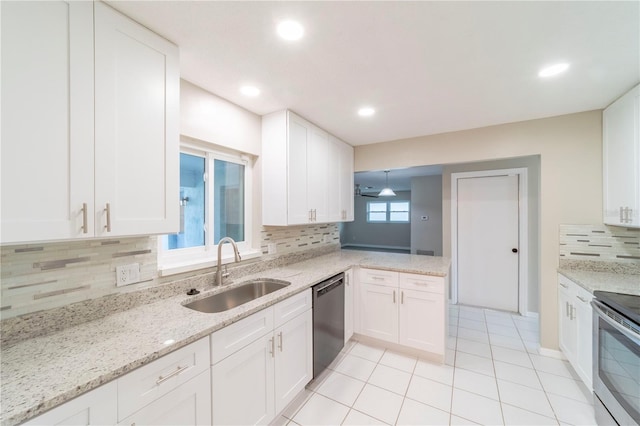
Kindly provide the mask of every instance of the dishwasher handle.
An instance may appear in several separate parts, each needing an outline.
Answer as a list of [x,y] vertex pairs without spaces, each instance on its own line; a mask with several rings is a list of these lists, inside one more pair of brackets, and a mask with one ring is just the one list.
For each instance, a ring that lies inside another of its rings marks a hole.
[[344,274],[341,274],[323,283],[316,285],[313,289],[316,297],[320,297],[338,287],[344,283]]

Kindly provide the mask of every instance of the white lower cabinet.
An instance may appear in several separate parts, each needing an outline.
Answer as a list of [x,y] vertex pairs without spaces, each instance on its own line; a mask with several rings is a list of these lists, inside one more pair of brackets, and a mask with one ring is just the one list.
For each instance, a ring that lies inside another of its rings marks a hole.
[[262,337],[213,366],[211,370],[213,411],[213,424],[220,425],[247,425],[268,423],[275,415],[274,392],[274,365],[271,352],[273,340],[272,333]]
[[576,372],[588,388],[592,390],[592,336],[593,324],[591,302],[593,295],[572,281],[562,275],[558,275],[559,325],[559,344],[560,348]]
[[396,302],[397,289],[380,285],[362,283],[360,287],[361,299],[361,333],[368,336],[387,341],[398,343],[398,306]]
[[358,290],[360,296],[358,309],[360,316],[359,333],[377,339],[444,356],[446,344],[446,314],[447,299],[445,294],[446,278],[393,272],[362,269],[359,274],[360,278]]
[[[269,422],[293,400],[312,378],[313,372],[311,290],[301,293],[229,326],[211,335],[211,343],[214,353],[222,341],[241,341],[245,343],[243,347],[214,363],[211,370],[213,411],[213,424],[238,425],[264,424]],[[271,327],[257,336],[252,332],[258,328],[254,324],[266,324],[265,319],[270,317],[269,324],[283,324],[275,328]],[[301,309],[301,313],[283,323],[283,319]],[[253,320],[254,315],[258,317],[258,321]]]
[[146,425],[164,425],[168,426],[175,425],[211,425],[211,391],[209,371],[204,371],[197,376],[167,393],[144,407],[132,415],[123,420],[118,424],[135,426]]
[[45,413],[23,424],[26,425],[112,425],[117,423],[117,386],[115,380],[80,396]]
[[354,275],[353,269],[349,269],[348,271],[345,271],[345,289],[344,302],[345,306],[344,333],[344,339],[345,345],[353,335],[355,327],[354,322],[354,298],[355,294],[354,281],[353,279]]

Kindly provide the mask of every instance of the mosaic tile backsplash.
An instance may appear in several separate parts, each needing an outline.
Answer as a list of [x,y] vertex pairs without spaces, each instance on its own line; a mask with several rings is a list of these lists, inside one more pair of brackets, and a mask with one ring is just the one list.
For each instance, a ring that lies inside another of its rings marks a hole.
[[582,260],[612,262],[636,264],[640,262],[640,229],[629,228],[601,225],[560,225],[560,260]]
[[[125,238],[7,246],[0,247],[1,257],[0,288],[0,318],[4,319],[54,308],[107,295],[125,293],[158,286],[194,275],[201,275],[208,270],[160,278],[157,271],[157,238],[147,237]],[[275,243],[277,250],[275,254],[264,256],[262,260],[272,260],[284,256],[336,245],[339,241],[339,232],[337,224],[316,224],[291,227],[267,227],[261,231],[261,249],[264,254],[268,254],[268,244]],[[140,263],[141,282],[123,287],[115,287],[115,267],[131,263]],[[239,265],[256,263],[255,258]],[[208,268],[209,273],[216,268]]]

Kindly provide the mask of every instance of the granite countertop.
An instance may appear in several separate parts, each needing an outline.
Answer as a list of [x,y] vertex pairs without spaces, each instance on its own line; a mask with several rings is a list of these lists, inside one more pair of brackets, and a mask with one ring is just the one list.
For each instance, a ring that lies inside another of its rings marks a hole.
[[125,374],[166,354],[206,336],[215,331],[304,290],[336,274],[355,266],[445,277],[449,273],[450,262],[449,258],[400,254],[349,251],[345,250],[247,276],[225,285],[224,289],[254,278],[272,278],[290,281],[291,285],[261,298],[221,313],[210,314],[202,313],[183,307],[183,304],[218,292],[222,289],[209,290],[197,296],[178,295],[46,335],[17,343],[1,349],[1,404],[0,423],[4,426],[12,426],[27,420],[88,391]]
[[592,293],[597,290],[636,295],[640,296],[640,275],[636,274],[632,274],[596,271],[565,268],[559,268],[558,272],[585,289]]

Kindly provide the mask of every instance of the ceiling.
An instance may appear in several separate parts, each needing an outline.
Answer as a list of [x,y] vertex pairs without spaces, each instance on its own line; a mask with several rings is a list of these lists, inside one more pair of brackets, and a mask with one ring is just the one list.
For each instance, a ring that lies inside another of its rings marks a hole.
[[[442,166],[436,165],[434,166],[423,166],[400,169],[393,169],[389,171],[388,179],[390,187],[395,191],[411,191],[411,178],[422,176],[442,175]],[[358,172],[354,174],[354,184],[360,184],[361,192],[366,194],[379,193],[381,189],[386,186],[386,177],[384,171],[372,171]]]
[[[640,1],[467,2],[316,2],[108,1],[110,5],[181,46],[181,77],[261,116],[287,107],[354,146],[603,108],[640,81]],[[297,42],[287,42],[276,36],[275,25],[283,19],[295,19],[305,26],[305,36]],[[541,67],[558,62],[570,62],[570,69],[562,75],[544,80],[536,76]],[[239,93],[240,85],[251,84],[261,88],[261,95],[251,99]],[[375,116],[362,118],[355,111],[364,105],[376,108]]]

